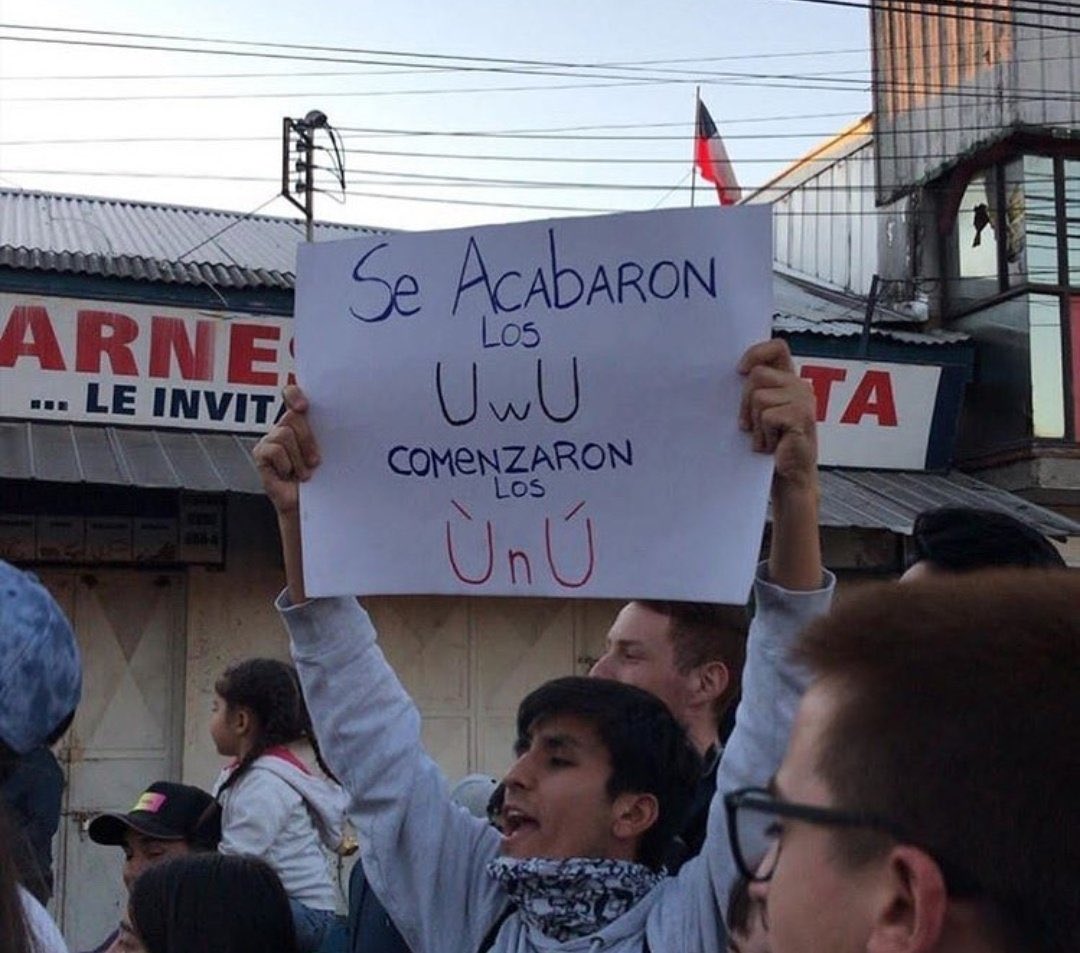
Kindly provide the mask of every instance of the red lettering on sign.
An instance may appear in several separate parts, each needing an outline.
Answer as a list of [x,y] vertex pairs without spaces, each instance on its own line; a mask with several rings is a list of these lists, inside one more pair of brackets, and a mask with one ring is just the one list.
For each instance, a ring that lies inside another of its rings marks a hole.
[[172,366],[171,358],[175,356],[181,379],[208,381],[212,379],[214,364],[215,322],[199,320],[196,324],[196,340],[193,348],[186,324],[181,318],[154,316],[152,320],[149,366],[149,377],[166,378],[170,377]]
[[37,357],[40,370],[61,371],[66,370],[61,350],[46,309],[39,306],[15,306],[0,338],[0,367],[13,367],[20,357]]
[[869,370],[865,373],[841,419],[841,423],[850,424],[859,424],[863,417],[870,415],[877,416],[879,426],[896,427],[898,422],[891,378],[889,372]]
[[[291,359],[295,362],[295,337],[290,337],[288,347],[288,351]],[[286,384],[291,385],[296,384],[295,372],[290,370],[287,376]]]
[[229,383],[274,386],[278,383],[278,374],[276,370],[256,370],[254,366],[255,362],[276,363],[277,347],[260,347],[255,343],[261,340],[278,342],[280,335],[280,327],[266,325],[236,324],[231,327],[228,369],[228,379]]
[[139,335],[139,325],[135,320],[123,314],[93,310],[78,310],[77,317],[76,369],[81,372],[100,373],[103,355],[108,357],[113,374],[127,376],[137,376],[138,372],[135,359],[130,346]]
[[805,364],[800,368],[800,377],[810,381],[814,393],[816,404],[816,418],[818,422],[824,422],[827,417],[828,406],[832,385],[836,382],[841,382],[846,379],[847,373],[845,369],[825,366]]

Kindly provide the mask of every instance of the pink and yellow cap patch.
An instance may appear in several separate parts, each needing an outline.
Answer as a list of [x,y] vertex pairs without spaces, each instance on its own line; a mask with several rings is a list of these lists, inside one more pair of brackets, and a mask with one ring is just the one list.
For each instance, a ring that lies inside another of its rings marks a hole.
[[141,795],[133,807],[132,812],[140,811],[148,813],[157,813],[163,806],[166,802],[167,798],[165,794],[147,791]]

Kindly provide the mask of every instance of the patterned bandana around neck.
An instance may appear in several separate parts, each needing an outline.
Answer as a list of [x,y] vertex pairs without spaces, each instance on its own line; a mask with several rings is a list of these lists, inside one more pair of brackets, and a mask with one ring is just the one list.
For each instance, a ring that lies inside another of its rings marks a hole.
[[563,860],[498,858],[488,863],[487,872],[505,889],[526,923],[560,942],[594,933],[602,929],[630,909],[662,879],[661,875],[640,864],[617,860],[574,858]]

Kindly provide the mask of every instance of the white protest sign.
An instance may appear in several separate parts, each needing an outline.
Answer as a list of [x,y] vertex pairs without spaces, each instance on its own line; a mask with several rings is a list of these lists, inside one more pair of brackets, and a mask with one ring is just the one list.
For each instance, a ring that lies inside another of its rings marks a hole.
[[735,366],[746,347],[769,336],[772,287],[769,208],[687,209],[374,237],[299,247],[296,296],[297,377],[311,400],[310,416],[323,463],[300,491],[305,583],[311,595],[404,593],[665,598],[741,602],[748,596],[764,522],[772,459],[750,451],[748,436],[737,428],[737,411],[742,383]]

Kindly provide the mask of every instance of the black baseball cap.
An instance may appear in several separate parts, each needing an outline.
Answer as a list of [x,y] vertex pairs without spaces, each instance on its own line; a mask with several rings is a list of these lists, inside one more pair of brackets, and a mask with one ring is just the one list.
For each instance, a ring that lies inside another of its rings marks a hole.
[[211,850],[217,848],[221,835],[220,808],[215,799],[208,793],[194,786],[162,781],[151,784],[139,797],[128,813],[104,813],[94,818],[86,828],[92,841],[106,845],[123,845],[125,833],[130,829],[157,840],[185,841],[194,846]]

